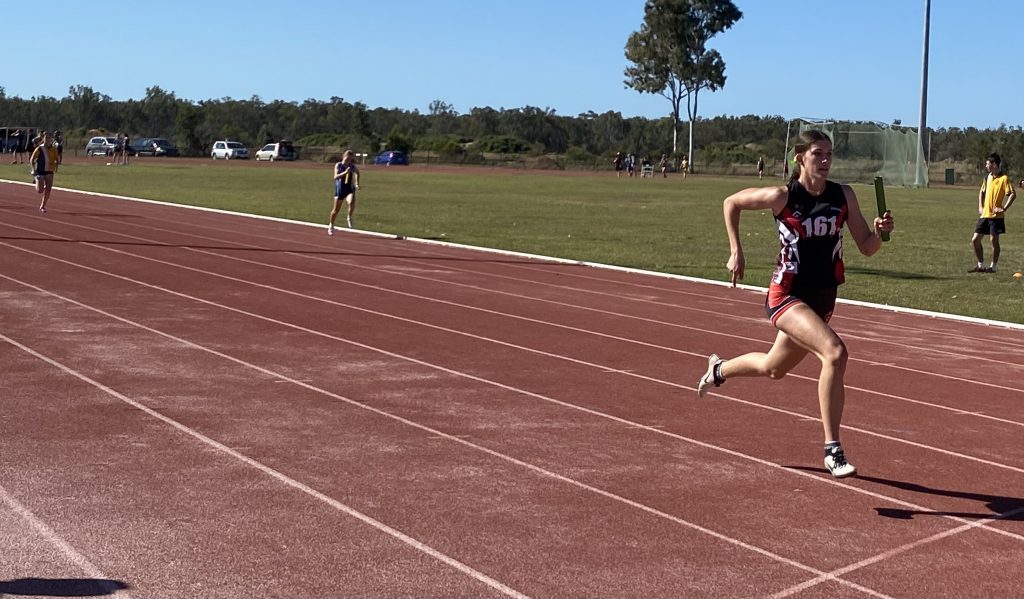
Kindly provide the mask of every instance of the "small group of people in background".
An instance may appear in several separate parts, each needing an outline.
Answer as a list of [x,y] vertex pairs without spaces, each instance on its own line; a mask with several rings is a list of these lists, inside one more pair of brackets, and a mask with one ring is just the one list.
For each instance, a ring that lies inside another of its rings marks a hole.
[[634,162],[635,158],[633,154],[624,155],[620,152],[616,152],[616,154],[612,161],[617,178],[621,177],[622,172],[625,171],[629,177],[632,177],[634,173]]
[[[653,176],[654,165],[649,156],[645,156],[641,161],[640,175],[636,171],[636,157],[632,153],[624,155],[620,152],[616,152],[612,162],[617,178],[621,177],[624,171],[628,177],[641,176],[646,172]],[[662,154],[659,165],[663,178],[667,178],[669,169],[672,163],[667,154]],[[689,162],[685,155],[681,161],[679,166],[679,170],[685,178],[689,168]]]
[[[14,154],[11,164],[25,163],[27,155],[35,149],[42,141],[46,131],[42,131],[36,136],[29,139],[29,132],[18,129],[9,137],[14,141],[13,155]],[[61,131],[57,129],[52,138],[52,145],[56,148],[58,157],[58,164],[62,161],[63,155],[63,137]]]
[[12,160],[11,164],[25,163],[25,156],[27,152],[28,133],[19,129],[14,132],[9,138],[14,142],[13,152],[14,156]]
[[128,134],[118,133],[112,153],[112,161],[107,163],[107,165],[128,165],[129,163],[130,152],[129,148],[130,144],[130,138]]

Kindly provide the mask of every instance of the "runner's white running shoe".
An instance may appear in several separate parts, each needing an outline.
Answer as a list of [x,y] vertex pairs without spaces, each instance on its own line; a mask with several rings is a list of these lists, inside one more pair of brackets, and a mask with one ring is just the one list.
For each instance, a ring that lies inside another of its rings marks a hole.
[[707,370],[698,383],[697,389],[698,397],[703,398],[707,393],[711,386],[717,387],[721,385],[715,382],[714,373],[715,367],[719,364],[723,362],[716,354],[711,354],[708,359],[708,366]]
[[837,478],[843,478],[856,475],[856,468],[847,461],[843,450],[841,446],[834,446],[826,449],[826,453],[824,459],[824,463],[832,475]]

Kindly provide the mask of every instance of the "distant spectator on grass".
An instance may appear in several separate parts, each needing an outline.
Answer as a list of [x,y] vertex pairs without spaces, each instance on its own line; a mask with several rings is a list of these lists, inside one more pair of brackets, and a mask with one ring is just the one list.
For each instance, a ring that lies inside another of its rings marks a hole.
[[666,154],[662,154],[660,162],[660,168],[663,178],[667,178],[667,172],[669,164],[669,160]]
[[62,132],[58,130],[54,132],[53,142],[54,146],[57,150],[58,156],[58,164],[62,164],[63,152],[63,148],[64,142]]
[[759,180],[763,180],[763,175],[765,166],[765,162],[763,156],[759,156],[757,163],[757,169]]
[[128,165],[130,156],[130,137],[128,134],[124,134],[122,146],[121,163],[123,165]]
[[682,174],[683,178],[685,179],[689,170],[689,165],[688,156],[684,155],[681,160],[679,169]]
[[14,132],[11,137],[14,141],[14,158],[11,164],[24,163],[25,161],[26,150],[28,141],[28,133],[19,129]]
[[[1016,194],[1009,177],[1002,171],[1000,154],[992,153],[987,157],[985,166],[987,174],[979,191],[978,209],[979,217],[971,241],[977,260],[976,267],[968,272],[993,273],[997,271],[997,265],[1000,255],[1000,235],[1005,233],[1005,213],[1015,200]],[[991,236],[992,256],[989,267],[984,266],[984,253],[981,238],[986,235]]]
[[616,174],[617,178],[619,178],[624,167],[624,159],[621,152],[616,152],[615,156],[612,161]]
[[112,152],[112,161],[108,165],[114,164],[115,165],[119,164],[123,152],[125,147],[124,144],[124,135],[118,132]]

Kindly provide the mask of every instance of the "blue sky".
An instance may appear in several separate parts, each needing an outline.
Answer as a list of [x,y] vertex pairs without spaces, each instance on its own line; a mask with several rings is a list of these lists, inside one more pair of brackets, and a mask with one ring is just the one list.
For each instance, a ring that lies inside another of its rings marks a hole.
[[[659,95],[640,94],[624,87],[624,42],[642,24],[643,0],[335,0],[219,2],[129,2],[49,0],[44,9],[32,2],[6,2],[2,12],[9,33],[18,22],[37,34],[18,51],[6,43],[0,81],[9,96],[66,96],[70,86],[81,84],[119,100],[144,97],[146,87],[157,86],[188,100],[230,98],[298,101],[339,97],[371,106],[426,111],[433,100],[443,100],[463,114],[475,107],[512,108],[535,106],[571,116],[590,111],[656,118],[669,114],[670,102]],[[728,81],[722,91],[700,94],[700,117],[746,114],[872,120],[916,125],[919,119],[924,0],[734,0],[745,17],[709,44],[724,56]],[[1024,126],[1021,75],[1010,70],[1020,53],[1019,24],[1024,22],[1024,1],[990,4],[987,13],[951,0],[933,1],[927,124],[934,127]]]

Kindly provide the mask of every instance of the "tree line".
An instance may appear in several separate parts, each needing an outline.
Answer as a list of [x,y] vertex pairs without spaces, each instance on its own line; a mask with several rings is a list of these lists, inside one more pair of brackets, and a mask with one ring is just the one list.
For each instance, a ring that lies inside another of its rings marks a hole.
[[[478,107],[461,114],[443,100],[433,101],[426,112],[396,108],[373,108],[337,97],[325,100],[308,99],[302,102],[266,101],[256,96],[246,100],[227,98],[198,101],[186,100],[156,86],[147,88],[143,99],[116,100],[85,85],[75,85],[64,98],[39,96],[26,99],[10,95],[0,86],[0,126],[34,126],[63,132],[68,144],[82,143],[91,134],[126,132],[134,137],[164,137],[173,141],[185,155],[205,156],[215,140],[231,139],[253,147],[286,138],[302,146],[338,146],[372,154],[384,148],[408,151],[428,151],[457,160],[475,151],[536,156],[561,155],[579,163],[606,164],[617,151],[656,158],[664,154],[680,159],[672,150],[675,121],[671,115],[658,119],[627,117],[616,111],[563,116],[551,109],[528,106],[514,109]],[[781,116],[743,115],[692,119],[695,133],[693,165],[752,163],[759,156],[780,160],[785,154],[788,119]],[[982,166],[988,153],[999,152],[1013,171],[1024,175],[1024,133],[1021,128],[1003,125],[996,129],[938,128],[929,132],[931,162],[948,161]]]

